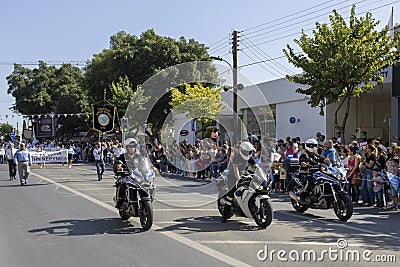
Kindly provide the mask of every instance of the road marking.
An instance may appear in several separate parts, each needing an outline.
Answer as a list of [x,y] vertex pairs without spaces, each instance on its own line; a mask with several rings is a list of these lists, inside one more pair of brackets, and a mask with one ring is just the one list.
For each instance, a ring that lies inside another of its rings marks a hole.
[[108,187],[106,188],[84,188],[80,189],[80,188],[77,190],[84,191],[99,190],[104,190],[113,189],[113,188]]
[[[337,247],[337,242],[330,243],[326,242],[302,242],[280,241],[268,241],[250,240],[246,241],[240,240],[197,240],[196,242],[200,243],[201,244],[238,244],[238,245],[242,244],[246,245],[251,244],[255,244],[276,245],[297,245],[302,246],[306,245],[315,246],[328,246]],[[371,247],[378,248],[381,246],[366,244],[352,243],[347,245],[350,247]]]
[[216,207],[215,209],[205,209],[189,208],[174,208],[176,209],[168,208],[164,209],[160,208],[162,209],[155,209],[153,210],[158,212],[161,211],[217,211]]
[[[323,222],[325,226],[336,226],[358,231],[373,235],[376,235],[376,231],[374,230],[363,229],[363,228],[352,226],[343,223],[346,223],[344,222],[339,221],[335,223],[334,222],[330,222],[332,223],[326,221],[326,219],[322,218],[311,218],[304,215],[289,213],[288,213],[284,211],[278,211],[276,210],[273,212],[278,213],[282,213],[286,215],[311,221],[318,221]],[[392,236],[389,234],[384,234],[387,236]]]
[[[173,232],[166,231],[159,226],[153,223],[152,230],[155,231],[172,239],[192,248],[198,251],[208,255],[218,260],[230,265],[235,266],[246,267],[250,267],[252,266],[213,249],[182,236]],[[43,176],[35,173],[31,173],[31,175],[35,176],[66,190],[94,203],[114,213],[118,214],[118,211],[112,206],[105,203],[85,194],[67,186],[54,181]],[[138,219],[135,218],[134,221],[140,224]],[[133,218],[130,218],[131,221]]]

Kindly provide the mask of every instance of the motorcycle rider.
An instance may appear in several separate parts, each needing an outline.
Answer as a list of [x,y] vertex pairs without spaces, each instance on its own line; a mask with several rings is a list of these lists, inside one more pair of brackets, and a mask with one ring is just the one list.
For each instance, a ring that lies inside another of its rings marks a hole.
[[299,158],[300,170],[304,175],[301,176],[304,178],[302,182],[306,185],[305,190],[300,195],[301,201],[304,202],[309,195],[309,193],[313,190],[314,184],[312,174],[309,173],[309,167],[316,166],[320,163],[324,163],[329,164],[329,159],[321,156],[316,153],[318,148],[318,141],[313,138],[306,140],[304,147],[305,147],[305,152]]
[[256,151],[253,145],[247,141],[242,142],[234,153],[232,158],[228,167],[229,171],[228,179],[227,183],[229,192],[224,197],[225,202],[224,209],[224,213],[222,217],[222,222],[225,223],[229,217],[233,200],[234,194],[237,188],[236,183],[238,181],[242,178],[242,173],[246,174],[247,167],[250,166],[255,167],[257,164],[252,156]]
[[[134,159],[138,157],[140,155],[137,148],[138,147],[138,143],[136,139],[134,138],[129,138],[125,140],[124,145],[126,150],[124,154],[121,154],[120,158],[119,160],[115,162],[113,169],[115,174],[118,175],[124,172],[124,170],[130,171],[129,170],[130,166],[132,169],[134,166]],[[119,208],[121,205],[123,201],[123,196],[125,191],[125,187],[126,185],[122,183],[118,183],[120,184],[116,184],[116,195],[117,201],[115,207],[115,208]]]

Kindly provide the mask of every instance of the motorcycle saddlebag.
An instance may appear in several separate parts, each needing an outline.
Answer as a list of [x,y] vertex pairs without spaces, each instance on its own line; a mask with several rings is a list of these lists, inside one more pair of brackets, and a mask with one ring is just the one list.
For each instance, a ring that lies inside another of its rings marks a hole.
[[286,158],[282,163],[283,168],[288,172],[294,173],[295,172],[299,172],[300,170],[300,166],[299,159],[297,158]]

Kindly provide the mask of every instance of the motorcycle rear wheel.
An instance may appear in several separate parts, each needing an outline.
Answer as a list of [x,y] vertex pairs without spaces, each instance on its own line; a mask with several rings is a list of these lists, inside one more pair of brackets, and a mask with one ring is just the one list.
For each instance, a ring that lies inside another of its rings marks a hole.
[[259,227],[265,228],[269,226],[272,222],[273,216],[273,210],[268,200],[269,199],[262,199],[260,202],[260,206],[259,208],[254,205],[253,212],[253,217],[256,223]]
[[145,201],[141,202],[141,209],[140,222],[143,229],[144,230],[146,231],[150,229],[152,225],[153,221],[153,210],[151,201]]
[[[305,212],[307,209],[308,211],[308,206],[305,205],[300,203],[293,199],[289,199],[291,200],[291,203],[294,209],[299,212]],[[302,189],[299,185],[294,182],[293,182],[289,185],[288,190],[288,192],[293,192],[299,198],[300,198],[298,192]]]
[[342,221],[346,221],[352,217],[353,211],[353,202],[352,204],[350,197],[346,194],[342,194],[344,195],[338,195],[337,197],[337,201],[334,205],[334,211],[337,217]]

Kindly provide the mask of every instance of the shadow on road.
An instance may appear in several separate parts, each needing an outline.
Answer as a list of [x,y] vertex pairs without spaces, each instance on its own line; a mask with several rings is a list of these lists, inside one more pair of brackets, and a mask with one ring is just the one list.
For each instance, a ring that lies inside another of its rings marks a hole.
[[100,219],[74,220],[75,219],[53,221],[48,224],[55,225],[49,227],[33,229],[28,231],[30,233],[35,233],[38,235],[44,235],[48,234],[62,236],[94,235],[105,234],[134,234],[143,232],[142,228],[134,228],[129,221],[123,221],[119,218],[104,218]]
[[213,232],[236,231],[254,231],[265,230],[265,229],[252,225],[246,223],[240,222],[238,217],[234,217],[227,221],[227,223],[221,223],[221,216],[201,216],[199,217],[190,217],[182,218],[174,220],[176,224],[164,227],[155,231],[178,231],[182,234],[190,234],[196,232]]

